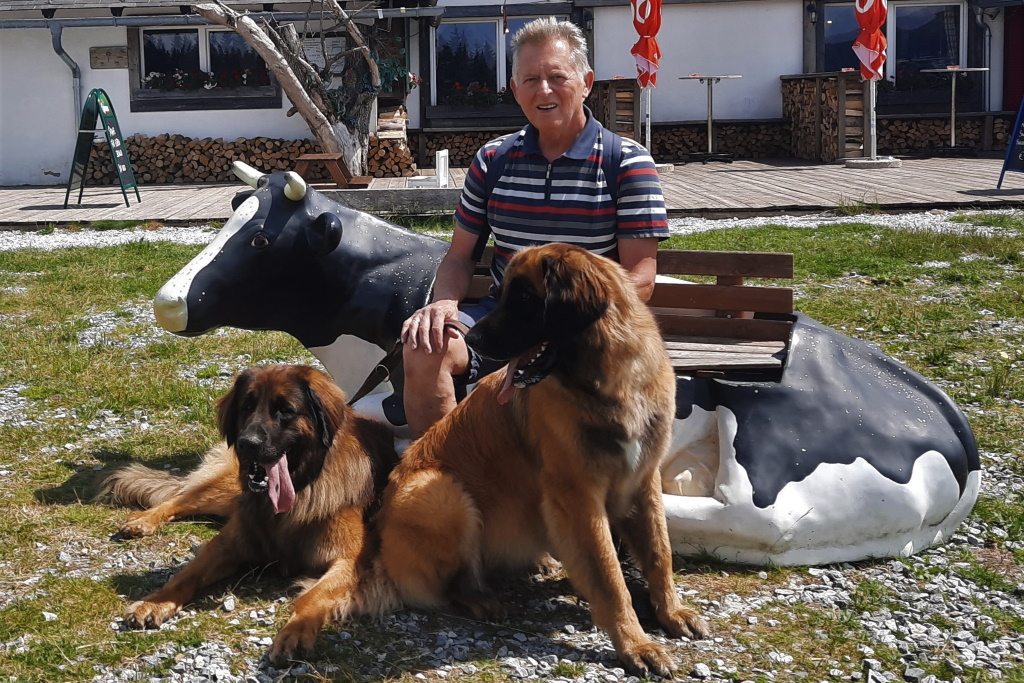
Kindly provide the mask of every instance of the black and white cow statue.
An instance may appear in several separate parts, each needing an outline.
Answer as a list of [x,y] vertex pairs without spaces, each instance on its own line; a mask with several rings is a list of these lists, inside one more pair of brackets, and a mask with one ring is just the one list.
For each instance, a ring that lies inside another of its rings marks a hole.
[[[976,445],[964,415],[937,386],[870,346],[797,314],[786,364],[780,382],[738,382],[679,378],[673,450],[663,466],[664,497],[673,549],[682,554],[709,553],[725,560],[751,564],[823,564],[877,557],[906,556],[946,539],[967,515],[979,494],[980,468]],[[195,336],[221,326],[283,331],[297,338],[319,359],[343,389],[352,394],[375,363],[395,344],[404,318],[428,300],[431,284],[447,244],[350,208],[319,193],[292,172],[265,175],[235,161],[235,173],[254,188],[233,199],[234,212],[213,242],[161,288],[154,303],[157,321],[172,333]],[[357,403],[355,409],[402,428],[403,415],[392,385],[386,384]]]

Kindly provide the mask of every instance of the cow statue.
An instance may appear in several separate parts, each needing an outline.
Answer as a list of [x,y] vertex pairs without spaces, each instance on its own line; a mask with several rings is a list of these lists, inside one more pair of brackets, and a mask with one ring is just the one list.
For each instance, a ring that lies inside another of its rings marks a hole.
[[[964,414],[932,383],[864,342],[850,338],[797,313],[786,363],[779,382],[738,382],[707,378],[679,378],[673,448],[663,466],[664,500],[673,549],[680,554],[707,553],[727,561],[751,564],[824,564],[877,557],[906,556],[946,539],[968,514],[979,492],[980,468],[976,445]],[[428,300],[435,272],[447,243],[410,231],[344,205],[314,190],[292,171],[266,174],[234,161],[235,174],[252,187],[233,198],[233,214],[210,245],[159,289],[154,305],[157,321],[171,332],[191,337],[224,325],[253,330],[278,330],[296,337],[350,395],[379,360],[395,346],[403,321]],[[404,429],[399,373],[355,405],[355,410]]]

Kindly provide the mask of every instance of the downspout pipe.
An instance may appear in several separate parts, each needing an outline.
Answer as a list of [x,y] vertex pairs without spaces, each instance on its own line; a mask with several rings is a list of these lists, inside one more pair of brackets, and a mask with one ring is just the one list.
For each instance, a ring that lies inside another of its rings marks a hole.
[[990,97],[991,79],[991,51],[992,33],[991,28],[984,19],[984,9],[976,4],[972,6],[975,22],[982,29],[984,36],[984,62],[983,66],[990,70],[983,73],[983,99],[985,111],[991,111],[991,101]]
[[52,45],[55,52],[69,68],[72,74],[72,86],[74,106],[73,113],[75,130],[77,135],[82,105],[81,98],[81,70],[79,66],[64,49],[62,45],[62,34],[63,26],[59,24],[54,24],[49,27],[51,35]]

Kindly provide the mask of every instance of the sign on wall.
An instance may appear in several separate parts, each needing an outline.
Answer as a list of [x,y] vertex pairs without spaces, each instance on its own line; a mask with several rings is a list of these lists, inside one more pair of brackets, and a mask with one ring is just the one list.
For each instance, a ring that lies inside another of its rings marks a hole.
[[[97,88],[90,91],[83,108],[64,205],[67,209],[70,195],[73,189],[79,189],[77,205],[81,205],[82,196],[88,171],[94,135],[101,130],[105,134],[126,206],[130,206],[126,190],[134,187],[137,200],[142,203],[126,147],[121,134],[114,109],[104,89]],[[102,129],[96,129],[97,119],[101,123]]]
[[1007,171],[1024,173],[1024,100],[1022,100],[1016,121],[1012,130],[1006,157],[996,189],[1001,189],[1001,185],[1004,177]]

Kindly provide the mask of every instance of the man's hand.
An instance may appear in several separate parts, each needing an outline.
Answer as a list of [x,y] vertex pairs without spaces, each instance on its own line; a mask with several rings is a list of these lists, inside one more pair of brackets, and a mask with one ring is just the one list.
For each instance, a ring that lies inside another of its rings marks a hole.
[[440,300],[432,303],[415,312],[403,325],[401,336],[402,342],[413,349],[422,349],[429,353],[441,352],[445,345],[445,336],[455,338],[459,333],[451,327],[445,328],[446,322],[458,321],[458,306],[455,300]]

